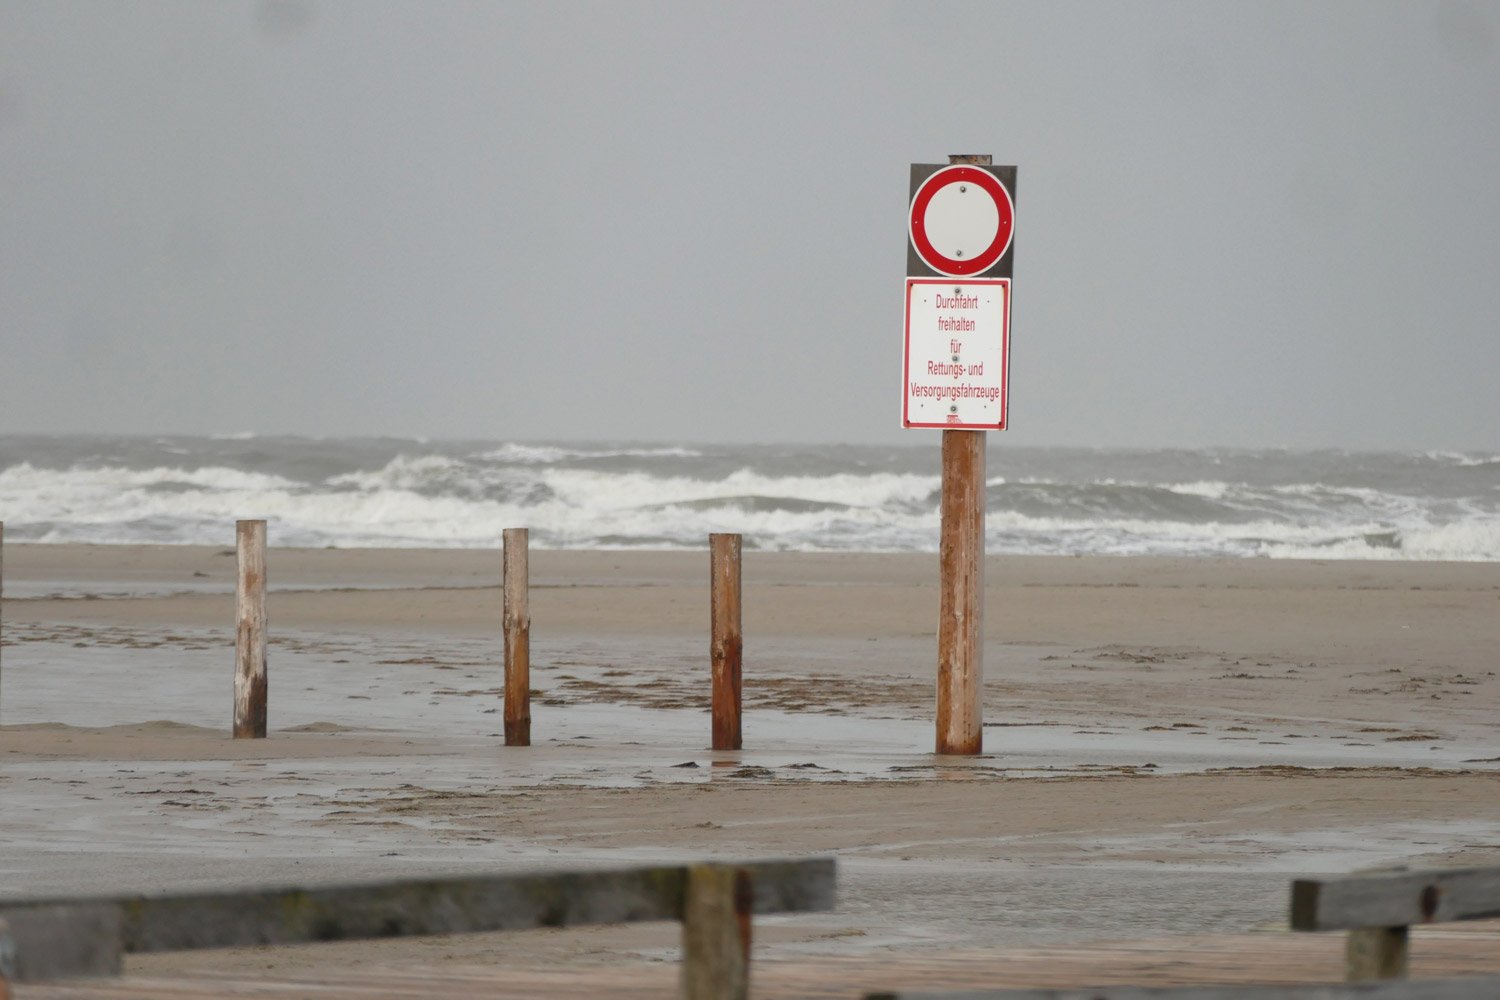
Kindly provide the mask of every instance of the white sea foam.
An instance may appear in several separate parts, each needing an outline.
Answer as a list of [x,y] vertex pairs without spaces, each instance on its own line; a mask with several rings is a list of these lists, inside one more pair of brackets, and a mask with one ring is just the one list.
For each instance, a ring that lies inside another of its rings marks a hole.
[[100,491],[181,485],[200,487],[206,489],[267,489],[296,487],[296,482],[281,476],[222,467],[205,467],[194,469],[160,467],[137,470],[117,467],[81,466],[60,470],[35,467],[28,461],[0,470],[0,490],[33,491],[66,493],[73,490]]
[[512,443],[507,443],[499,448],[476,453],[473,457],[478,459],[517,464],[551,464],[572,459],[629,458],[691,458],[700,457],[702,453],[693,449],[673,446],[667,447],[582,449]]
[[447,455],[427,455],[415,456],[399,455],[381,469],[342,474],[328,478],[325,484],[335,487],[346,486],[368,491],[387,489],[412,490],[457,476],[469,476],[473,467]]
[[1433,460],[1448,463],[1460,467],[1479,467],[1500,465],[1500,455],[1482,455],[1466,453],[1437,451],[1426,453],[1426,457]]
[[[930,453],[819,450],[497,444],[492,448],[422,446],[407,442],[267,439],[243,454],[207,439],[47,441],[0,438],[0,516],[12,541],[225,543],[237,518],[263,516],[271,522],[274,544],[318,546],[493,546],[507,527],[528,526],[539,547],[701,547],[710,531],[740,531],[752,547],[798,550],[933,551],[937,545],[939,477]],[[1352,457],[1333,454],[1036,452],[1007,454],[1007,475],[989,478],[988,547],[994,553],[1208,555],[1331,558],[1500,560],[1500,469],[1424,456]]]
[[646,508],[710,500],[750,497],[779,497],[854,507],[877,507],[893,503],[915,503],[929,496],[941,484],[937,476],[882,473],[860,474],[843,473],[824,476],[767,476],[744,468],[715,480],[678,476],[658,476],[646,473],[607,473],[578,469],[552,469],[543,474],[543,480],[562,501],[581,507],[607,503],[610,509]]

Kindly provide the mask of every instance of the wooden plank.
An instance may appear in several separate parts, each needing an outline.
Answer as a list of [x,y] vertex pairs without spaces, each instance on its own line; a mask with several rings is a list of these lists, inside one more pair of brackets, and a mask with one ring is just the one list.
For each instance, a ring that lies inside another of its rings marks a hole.
[[938,639],[936,753],[974,756],[982,752],[982,727],[985,463],[985,431],[943,430],[942,449],[941,531],[940,536],[940,613]]
[[504,716],[504,741],[506,746],[529,746],[531,725],[529,663],[529,530],[522,528],[503,530],[503,588],[504,678],[503,710]]
[[[0,903],[0,919],[21,918],[38,907],[89,905],[118,907],[122,948],[129,953],[563,926],[654,920],[681,920],[687,869],[680,865],[611,870],[412,880],[339,886],[219,892],[90,900],[63,899]],[[832,909],[836,868],[831,858],[743,863],[752,881],[751,909],[758,914]]]
[[738,750],[742,748],[741,712],[742,698],[742,658],[743,646],[741,604],[741,535],[728,533],[714,533],[710,535],[711,609],[711,736],[713,750]]
[[1500,977],[1426,980],[1355,984],[1257,985],[1235,984],[1191,986],[1127,986],[1078,989],[1031,989],[949,992],[945,991],[891,992],[866,993],[865,1000],[1493,1000],[1500,995]]
[[265,599],[266,589],[266,522],[262,520],[238,520],[236,526],[238,567],[236,597],[236,666],[234,692],[233,738],[264,738],[267,734],[267,620]]
[[1500,917],[1500,867],[1466,869],[1380,872],[1316,879],[1298,879],[1292,883],[1290,925],[1293,930],[1312,931],[1369,928],[1391,928],[1415,924]]
[[[680,989],[677,964],[625,953],[603,962],[562,963],[542,957],[499,961],[504,945],[487,936],[448,939],[439,959],[423,939],[385,940],[376,960],[358,943],[323,946],[310,955],[300,946],[129,957],[124,978],[83,980],[18,987],[17,1000],[215,1000],[231,997],[317,997],[321,1000],[420,1000],[437,995],[449,1000],[662,1000]],[[877,987],[890,991],[979,990],[997,987],[1075,989],[1086,983],[1156,985],[1227,983],[1282,984],[1336,983],[1341,973],[1342,935],[1259,932],[1251,934],[1176,936],[1127,941],[1038,943],[1012,948],[861,949],[832,954],[802,952],[754,961],[753,996],[759,1000],[849,1000]],[[1413,931],[1412,973],[1421,979],[1500,975],[1500,921],[1438,924]],[[669,933],[650,937],[669,948]]]
[[682,923],[683,957],[679,992],[682,1000],[746,1000],[749,989],[749,961],[751,941],[751,877],[744,868],[704,864],[688,868]]

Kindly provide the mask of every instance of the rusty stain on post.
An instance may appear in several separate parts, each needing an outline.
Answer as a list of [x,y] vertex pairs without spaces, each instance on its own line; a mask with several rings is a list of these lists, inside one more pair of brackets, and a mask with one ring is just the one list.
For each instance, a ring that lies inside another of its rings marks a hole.
[[236,598],[236,662],[233,731],[234,738],[264,738],[267,734],[267,676],[266,551],[266,522],[262,520],[239,520],[236,524],[238,568]]
[[741,721],[742,666],[741,597],[741,538],[739,534],[715,533],[710,535],[711,568],[712,749],[717,750],[738,750],[742,748]]
[[529,666],[529,532],[526,528],[504,529],[503,537],[504,721],[504,738],[506,746],[529,746],[531,724]]

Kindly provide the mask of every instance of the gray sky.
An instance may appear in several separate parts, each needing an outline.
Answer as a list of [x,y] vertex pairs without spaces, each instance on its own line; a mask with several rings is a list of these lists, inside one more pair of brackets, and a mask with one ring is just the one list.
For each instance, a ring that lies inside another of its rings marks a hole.
[[977,151],[1019,166],[1010,419],[1000,444],[1333,446],[1500,449],[1500,4],[1493,2],[1244,2],[476,3],[0,0],[0,432],[233,432],[721,441],[933,442],[937,432],[899,429],[907,165]]

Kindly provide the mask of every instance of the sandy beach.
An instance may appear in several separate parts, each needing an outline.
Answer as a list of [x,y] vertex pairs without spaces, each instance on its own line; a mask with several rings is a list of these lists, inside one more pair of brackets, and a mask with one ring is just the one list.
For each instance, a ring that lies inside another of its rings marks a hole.
[[[534,747],[505,749],[500,738],[500,559],[497,550],[271,550],[270,738],[230,740],[234,555],[228,547],[9,545],[5,548],[3,685],[0,689],[0,893],[8,898],[622,863],[630,860],[835,854],[841,863],[837,912],[766,920],[756,941],[760,958],[1005,947],[1019,944],[1259,928],[1283,922],[1288,878],[1378,864],[1500,862],[1500,660],[1495,659],[1500,564],[1008,557],[987,564],[985,755],[968,760],[931,755],[937,585],[935,556],[745,552],[745,751],[708,751],[707,553],[535,551],[531,554]],[[133,974],[169,974],[199,967],[294,970],[332,961],[608,964],[660,960],[674,953],[675,928],[652,926],[129,959]]]

